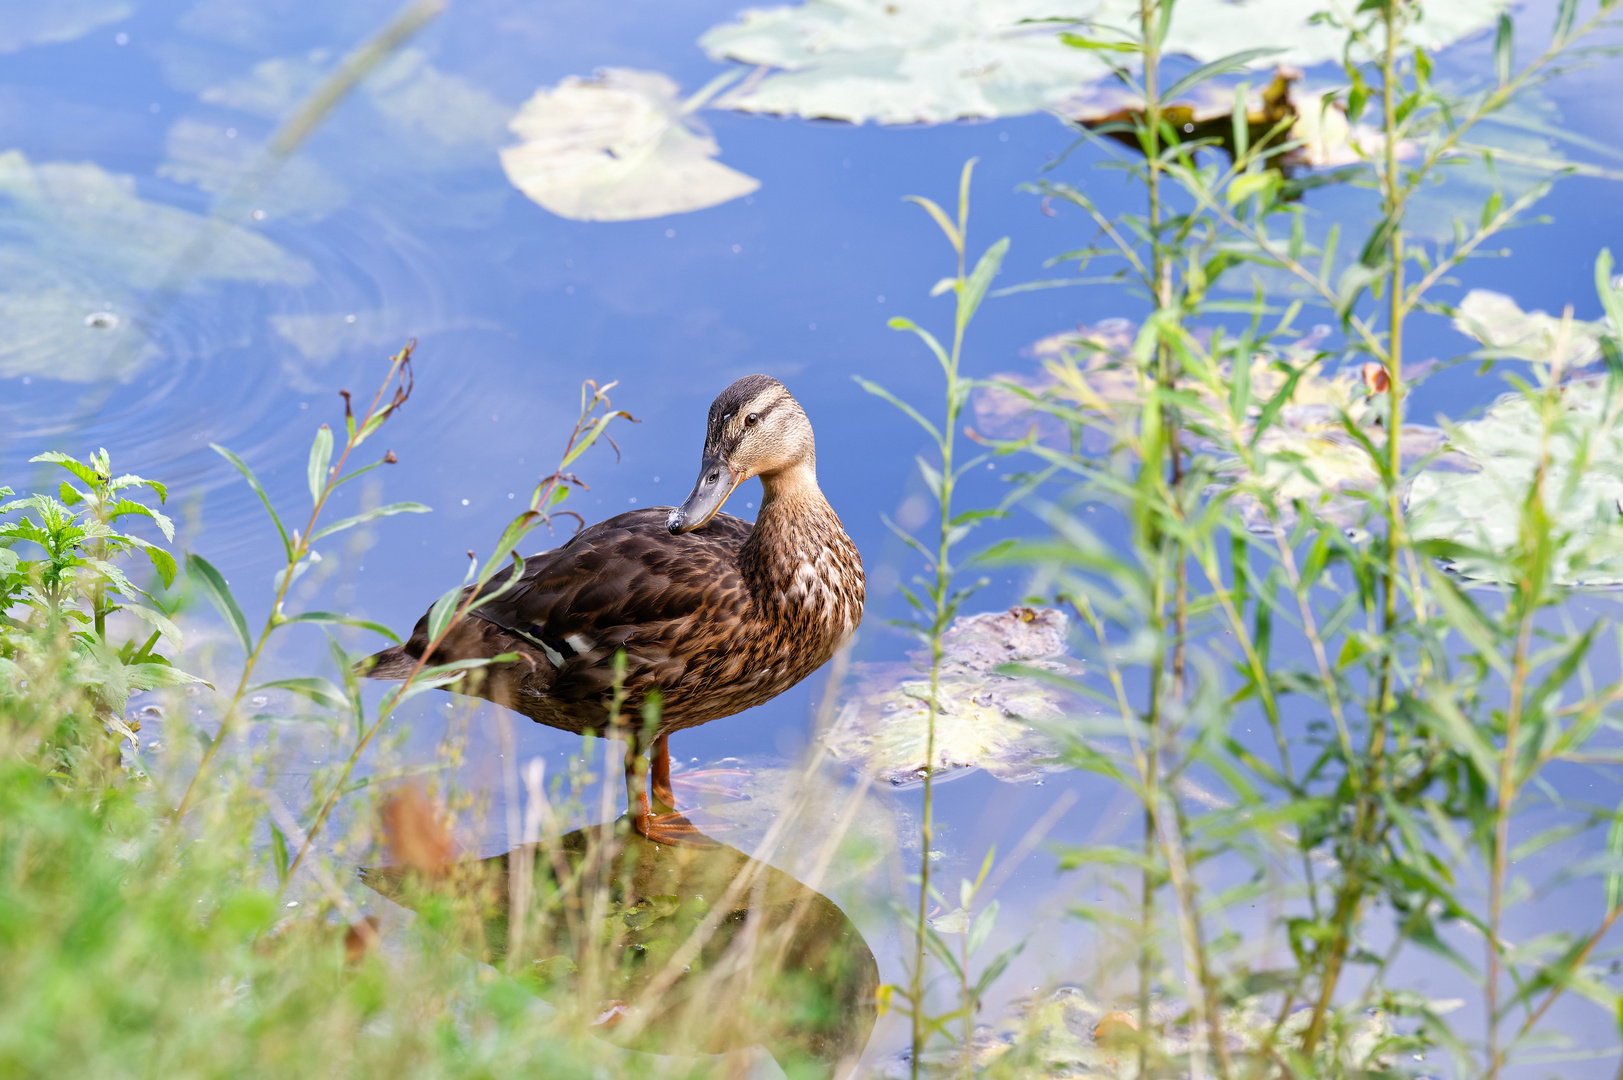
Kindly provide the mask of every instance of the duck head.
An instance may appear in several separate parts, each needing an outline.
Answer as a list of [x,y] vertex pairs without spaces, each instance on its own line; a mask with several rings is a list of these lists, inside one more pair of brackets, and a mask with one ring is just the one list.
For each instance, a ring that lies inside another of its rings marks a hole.
[[669,513],[668,527],[674,535],[699,529],[712,519],[738,485],[753,477],[761,476],[771,498],[776,481],[788,476],[815,481],[815,449],[812,428],[803,409],[782,383],[766,375],[751,375],[734,381],[711,404],[699,478],[687,499]]

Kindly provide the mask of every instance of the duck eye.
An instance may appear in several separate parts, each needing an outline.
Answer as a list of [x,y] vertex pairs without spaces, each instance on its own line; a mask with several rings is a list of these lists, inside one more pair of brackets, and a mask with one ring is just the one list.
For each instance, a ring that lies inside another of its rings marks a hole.
[[752,426],[757,422],[759,418],[758,414],[753,413],[746,415],[746,426]]

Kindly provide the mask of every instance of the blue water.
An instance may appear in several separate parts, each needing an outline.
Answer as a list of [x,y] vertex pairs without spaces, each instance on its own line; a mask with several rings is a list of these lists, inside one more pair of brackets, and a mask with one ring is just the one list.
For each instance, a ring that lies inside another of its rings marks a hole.
[[[306,514],[305,455],[315,425],[341,417],[338,389],[370,394],[392,350],[416,338],[416,395],[378,440],[399,456],[372,497],[424,501],[434,513],[389,519],[356,543],[330,543],[302,603],[345,608],[404,630],[462,572],[467,549],[485,550],[559,452],[583,379],[619,380],[612,398],[641,422],[615,429],[620,455],[596,449],[574,466],[592,487],[569,504],[589,519],[680,499],[695,478],[707,404],[732,378],[759,370],[781,378],[804,404],[818,433],[819,480],[868,562],[871,594],[857,659],[898,659],[909,642],[884,622],[905,612],[894,583],[918,570],[880,521],[922,490],[912,459],[924,446],[912,423],[851,381],[859,373],[918,403],[934,403],[941,383],[933,359],[885,320],[904,314],[946,332],[950,300],[928,298],[929,285],[952,271],[952,253],[932,223],[901,197],[921,193],[949,204],[963,160],[977,156],[971,247],[1013,237],[1001,285],[1053,275],[1043,260],[1093,235],[1083,214],[1018,192],[1072,137],[1047,115],[931,128],[887,129],[706,112],[727,164],[762,181],[755,195],[708,210],[650,221],[600,225],[558,219],[511,188],[496,159],[503,119],[538,87],[606,65],[664,70],[692,92],[718,70],[693,43],[702,31],[736,13],[735,0],[674,6],[647,2],[529,4],[492,0],[456,4],[410,44],[421,62],[456,80],[469,119],[450,132],[390,119],[388,99],[363,86],[328,117],[263,198],[266,217],[233,222],[276,244],[287,261],[220,275],[148,250],[120,254],[34,219],[18,200],[0,193],[0,256],[0,287],[14,290],[48,272],[74,284],[67,348],[107,356],[95,378],[66,381],[60,354],[0,358],[0,476],[21,489],[38,450],[109,448],[116,466],[169,482],[184,545],[224,570],[257,624],[281,555],[255,498],[207,443],[227,444],[254,465],[276,502]],[[344,53],[390,17],[389,3],[294,4],[275,0],[143,4],[68,39],[0,54],[0,151],[19,150],[31,164],[87,164],[127,181],[145,202],[206,216],[215,197],[169,167],[169,144],[190,130],[227,159],[270,135],[277,112],[223,105],[218,91],[266,60]],[[1515,259],[1473,261],[1440,297],[1481,286],[1509,293],[1524,307],[1598,316],[1591,267],[1599,246],[1623,249],[1623,200],[1609,180],[1570,178],[1542,206],[1551,223],[1510,234]],[[1070,777],[1012,789],[981,774],[942,789],[949,874],[972,869],[989,843],[1007,850],[1062,793],[1076,799],[1053,833],[1075,839],[1124,814],[1101,784]],[[973,376],[1030,369],[1029,343],[1077,324],[1142,313],[1142,300],[1106,287],[1038,291],[988,302],[973,328],[964,366]],[[679,758],[785,760],[804,748],[821,684],[817,677],[766,706],[678,736]],[[1604,145],[1623,146],[1616,65],[1579,71],[1545,91],[1561,122]],[[1003,889],[1051,942],[1075,942],[1049,854],[1039,847]],[[1414,397],[1415,416],[1466,415],[1504,389],[1466,366],[1443,374]],[[1084,148],[1051,176],[1084,186],[1108,213],[1133,208],[1138,194]],[[1083,960],[1058,945],[1029,952],[998,997],[1082,974]],[[1449,358],[1470,347],[1442,318],[1415,319],[1408,356]],[[1336,189],[1308,197],[1316,221],[1370,222],[1368,193]],[[1478,37],[1442,54],[1444,76],[1489,70],[1492,43]],[[469,777],[501,798],[489,724],[475,730]],[[152,347],[119,344],[81,318],[110,304],[123,330],[140,326]],[[518,753],[558,759],[575,741],[524,725]],[[293,674],[323,655],[317,637],[291,641],[274,662]],[[899,980],[898,949],[881,918],[868,925],[886,979]],[[1005,467],[975,473],[962,495],[967,505],[1000,496]],[[976,607],[994,609],[1022,595],[1019,574],[996,575]],[[419,752],[438,738],[437,702],[407,712]],[[752,482],[728,508],[749,517],[759,492]],[[505,836],[498,811],[480,844],[499,851]],[[1001,534],[1034,532],[1035,519],[1017,514]],[[171,299],[153,300],[166,274],[183,285]],[[876,1055],[896,1046],[897,1031],[882,1028]],[[913,795],[886,795],[905,816]],[[1541,6],[1526,25],[1549,25]]]

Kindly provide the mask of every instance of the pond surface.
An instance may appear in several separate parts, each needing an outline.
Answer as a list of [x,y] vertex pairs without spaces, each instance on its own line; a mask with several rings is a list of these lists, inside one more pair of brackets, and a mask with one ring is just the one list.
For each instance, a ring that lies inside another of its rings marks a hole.
[[[817,428],[819,481],[866,559],[870,593],[856,661],[899,661],[912,644],[885,621],[905,614],[897,584],[919,568],[880,520],[922,521],[918,430],[851,380],[861,374],[926,407],[937,401],[939,371],[915,340],[884,325],[901,314],[940,328],[951,313],[928,289],[953,269],[951,251],[909,193],[950,203],[962,161],[977,156],[971,247],[1013,237],[1000,284],[1050,277],[1043,260],[1092,236],[1086,217],[1016,190],[1073,141],[1058,121],[1041,113],[988,122],[888,128],[705,111],[726,165],[760,181],[758,191],[705,210],[633,222],[580,222],[553,215],[513,188],[497,159],[509,118],[536,89],[607,66],[663,71],[691,94],[720,70],[695,41],[737,13],[736,2],[455,4],[329,114],[268,187],[210,225],[210,210],[230,191],[311,78],[389,20],[393,6],[369,0],[313,5],[270,0],[77,0],[36,18],[13,6],[0,15],[0,322],[0,474],[21,490],[34,452],[108,447],[116,467],[168,482],[184,546],[219,565],[257,621],[281,552],[254,496],[208,443],[227,445],[252,464],[279,504],[306,506],[305,458],[315,426],[341,418],[340,388],[369,394],[395,348],[416,339],[416,393],[382,438],[399,459],[368,498],[421,501],[434,508],[330,545],[299,602],[341,608],[403,630],[463,571],[466,550],[487,548],[561,451],[584,379],[619,382],[612,399],[638,419],[574,466],[591,488],[569,504],[590,520],[680,499],[695,478],[708,403],[734,377],[764,371],[789,385]],[[1003,942],[1032,941],[987,1006],[1092,976],[1085,930],[1064,916],[1071,881],[1057,876],[1047,840],[1100,841],[1137,825],[1137,811],[1100,781],[1055,772],[1006,783],[980,771],[940,789],[944,876],[972,875],[989,845],[1021,856],[1002,873]],[[1510,234],[1515,259],[1472,262],[1445,296],[1491,287],[1532,308],[1597,318],[1592,263],[1600,245],[1623,249],[1623,201],[1612,181],[1574,176],[1543,204],[1551,223]],[[724,761],[754,775],[753,801],[717,799],[738,821],[725,842],[751,852],[774,815],[770,778],[806,749],[825,686],[821,675],[766,705],[676,736],[676,758],[692,767]],[[1035,291],[988,301],[971,334],[965,369],[975,376],[1033,369],[1032,342],[1075,325],[1142,315],[1142,301],[1114,288]],[[901,982],[903,944],[883,903],[917,858],[917,793],[871,791],[888,853],[878,876],[830,875],[824,886],[858,922],[886,982]],[[1577,72],[1544,91],[1547,116],[1605,146],[1623,145],[1623,70],[1613,64]],[[472,715],[463,782],[487,796],[480,853],[507,851],[502,752],[490,709]],[[1413,415],[1463,417],[1503,392],[1503,382],[1462,365],[1416,394]],[[1108,213],[1130,208],[1137,194],[1084,147],[1054,175],[1083,185]],[[412,733],[400,753],[427,761],[453,712],[431,694],[399,714]],[[1472,347],[1440,317],[1415,320],[1410,356],[1450,358]],[[561,764],[578,740],[518,721],[514,755]],[[1309,198],[1321,220],[1368,224],[1364,194],[1335,189]],[[1490,70],[1492,41],[1478,33],[1440,55],[1445,74]],[[324,660],[314,632],[277,656],[278,675],[304,673]],[[993,579],[973,608],[996,611],[1022,598],[1024,581],[1012,571]],[[906,1035],[895,1015],[880,1021],[866,1060],[890,1064]],[[1001,464],[966,485],[965,506],[1003,493]],[[831,815],[855,774],[825,763]],[[753,481],[727,507],[748,518],[760,493]],[[766,857],[793,871],[800,865],[784,841]],[[1004,532],[1034,532],[1035,519],[1016,515]],[[299,764],[289,762],[288,797],[299,798]]]

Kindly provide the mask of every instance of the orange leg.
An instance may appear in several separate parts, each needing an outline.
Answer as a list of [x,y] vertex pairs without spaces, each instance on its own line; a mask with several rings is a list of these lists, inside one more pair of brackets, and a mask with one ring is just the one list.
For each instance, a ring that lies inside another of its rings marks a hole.
[[[686,817],[674,811],[671,800],[667,738],[663,736],[655,741],[647,775],[640,769],[640,752],[635,740],[627,740],[625,770],[629,809],[635,831],[656,843],[671,846],[706,847],[715,846],[715,842],[699,832]],[[656,814],[650,799],[650,788],[665,812]]]
[[675,800],[671,785],[671,762],[668,743],[669,735],[664,733],[655,740],[650,760],[650,792],[656,803],[665,809],[674,811],[676,807]]

